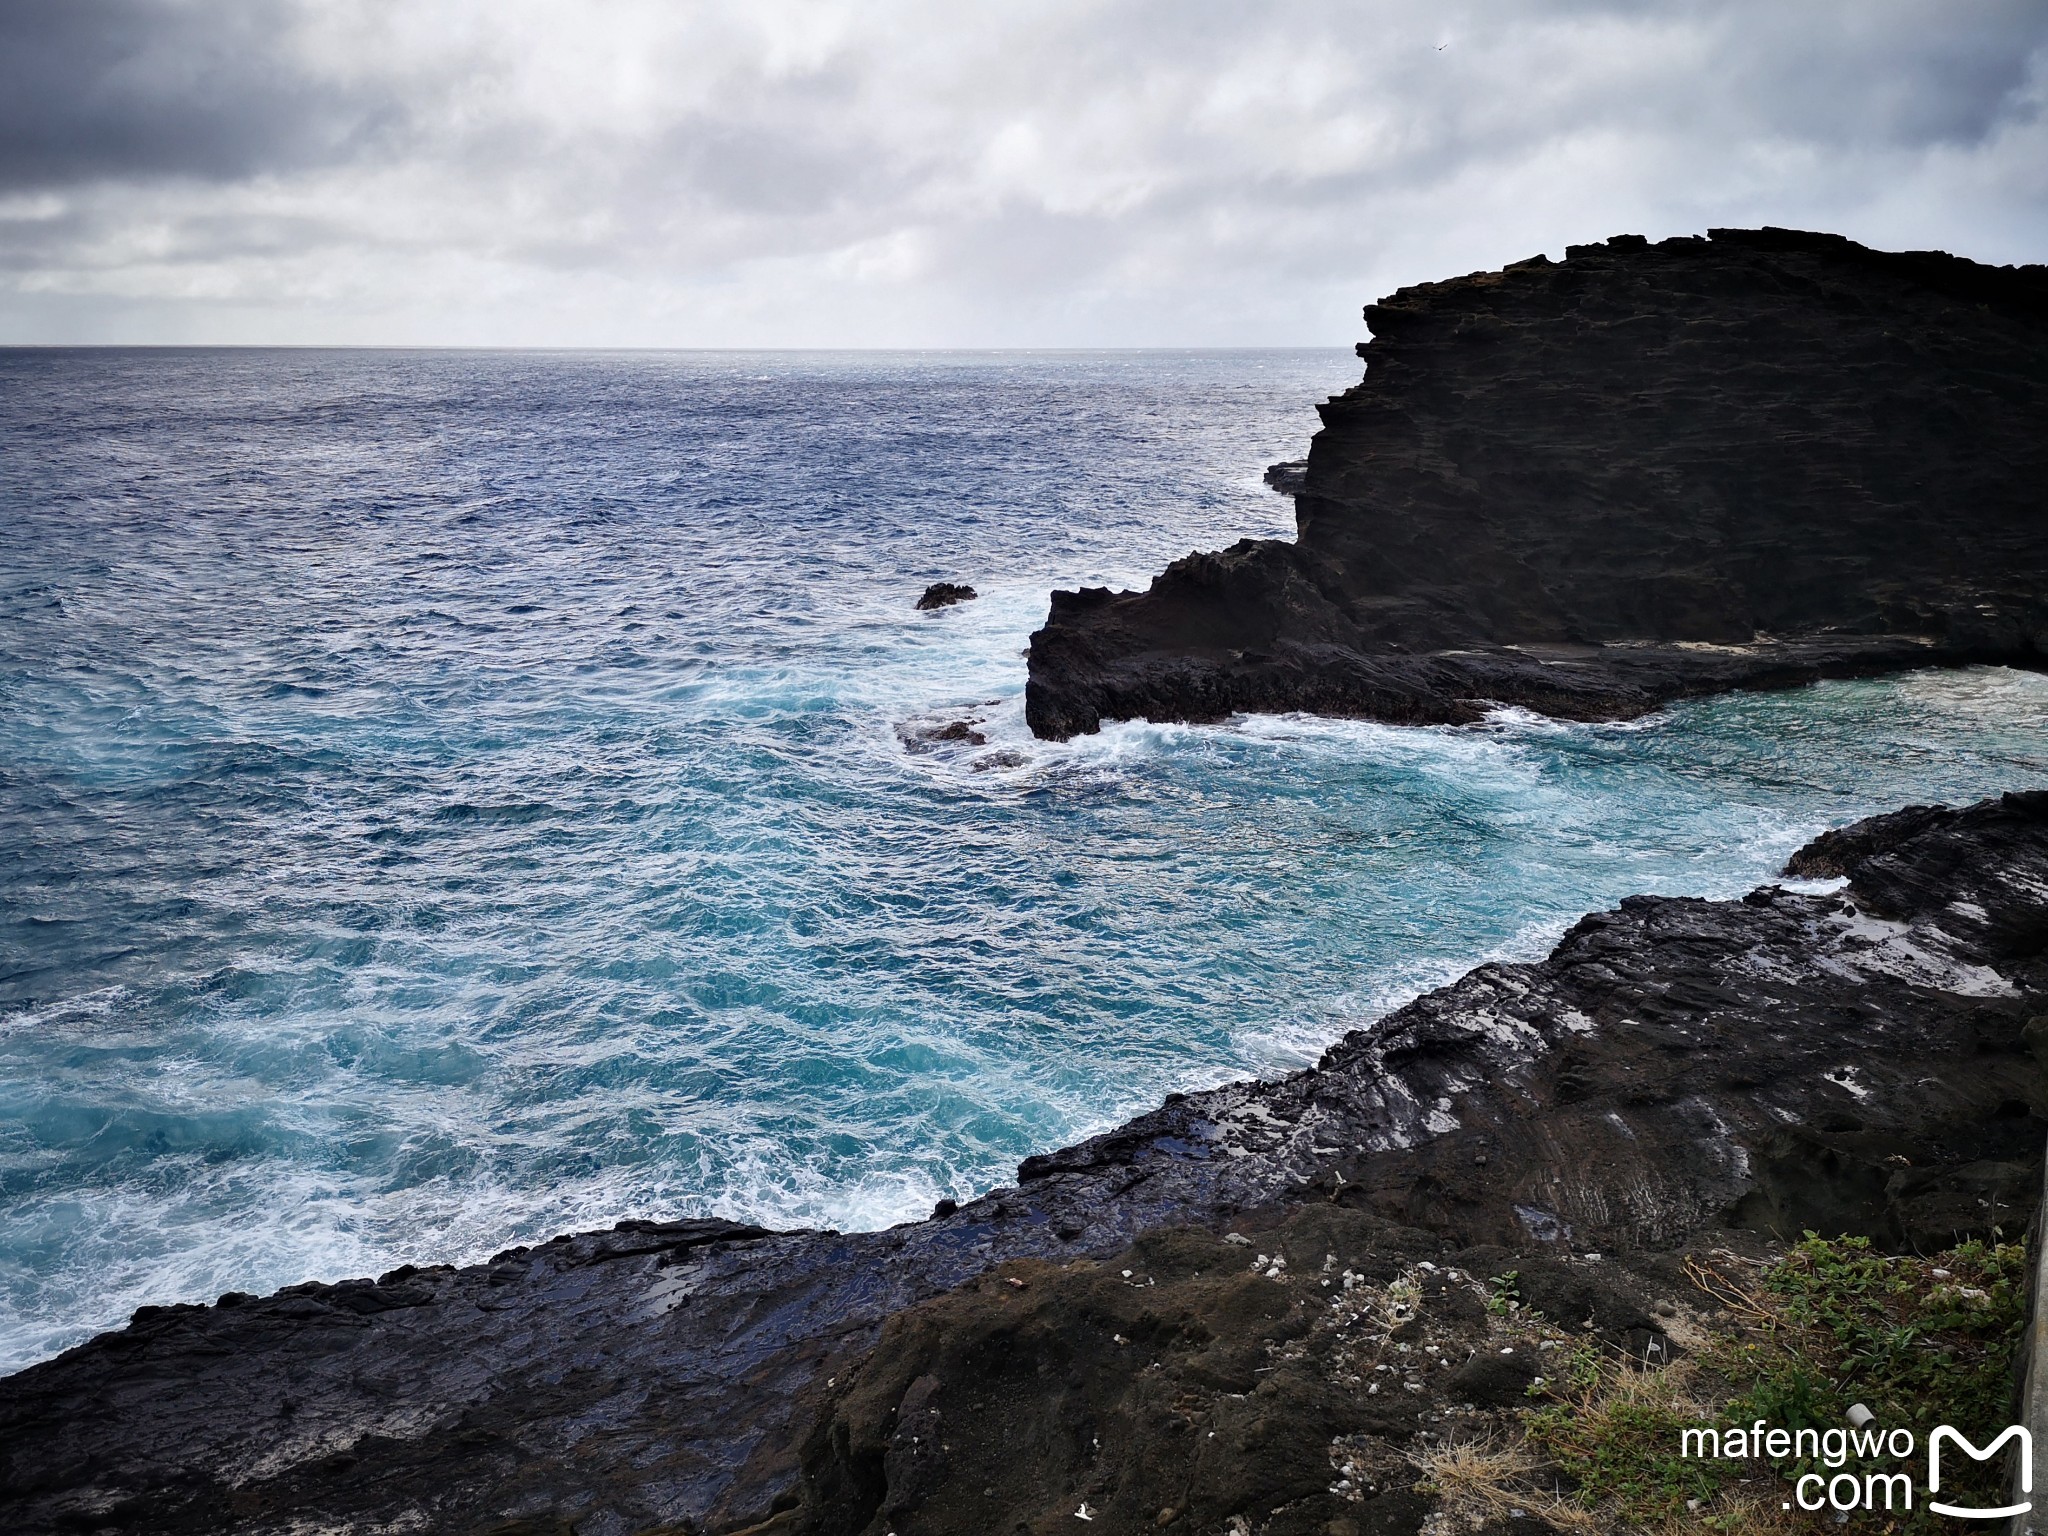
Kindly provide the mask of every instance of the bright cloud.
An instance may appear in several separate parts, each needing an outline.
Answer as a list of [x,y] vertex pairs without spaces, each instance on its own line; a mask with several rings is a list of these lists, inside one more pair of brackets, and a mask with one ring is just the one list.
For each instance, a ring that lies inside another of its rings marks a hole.
[[2048,252],[2048,11],[2035,0],[1846,0],[1840,4],[1280,0],[1255,6],[1212,0],[860,0],[417,0],[0,0],[0,339],[638,345],[1046,345],[1344,343],[1359,335],[1358,306],[1402,283],[1453,274],[1625,230],[1656,236],[1762,222],[1836,230],[1883,247],[1943,247],[1989,261],[2041,261]]

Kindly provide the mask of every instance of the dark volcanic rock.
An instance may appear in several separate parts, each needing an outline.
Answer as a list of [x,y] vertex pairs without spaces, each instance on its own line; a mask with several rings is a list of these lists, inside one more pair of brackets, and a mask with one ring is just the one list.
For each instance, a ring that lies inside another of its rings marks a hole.
[[[898,1532],[1070,1530],[1081,1502],[1115,1516],[1103,1529],[1214,1530],[1240,1512],[1271,1532],[1414,1531],[1429,1507],[1402,1458],[1456,1403],[1510,1398],[1521,1364],[1472,1366],[1485,1324],[1474,1286],[1511,1268],[1532,1305],[1642,1356],[1661,1357],[1657,1302],[1682,1283],[1668,1255],[1681,1244],[1811,1227],[1930,1247],[1999,1224],[2019,1231],[2036,1197],[2048,1086],[2027,1026],[2048,1013],[2048,793],[1868,822],[1801,855],[1849,877],[1833,895],[1765,888],[1736,903],[1640,897],[1580,922],[1540,964],[1491,964],[1343,1039],[1311,1072],[1179,1098],[1118,1130],[1023,1165],[1020,1185],[886,1233],[771,1233],[721,1222],[628,1223],[458,1269],[436,1268],[139,1313],[130,1326],[0,1382],[0,1529],[24,1532],[254,1533],[285,1530]],[[1374,1396],[1337,1388],[1351,1346],[1327,1302],[1341,1267],[1378,1284],[1408,1274],[1420,1289],[1410,1385]],[[1358,1498],[1328,1491],[1340,1455]]]
[[928,586],[915,605],[919,611],[941,608],[977,598],[978,594],[974,587],[940,581]]
[[987,745],[987,736],[974,728],[975,722],[955,720],[942,725],[898,726],[898,736],[908,750],[915,752],[928,750],[940,744],[960,743],[972,746]]
[[1264,473],[1264,483],[1276,492],[1288,495],[1297,495],[1305,488],[1308,465],[1306,459],[1278,463],[1268,466]]
[[1491,701],[1570,718],[1623,718],[1687,694],[1976,660],[2039,667],[2048,633],[2048,267],[1990,268],[1939,253],[1885,254],[1827,234],[1715,230],[1710,240],[1622,238],[1460,279],[1408,288],[1370,307],[1365,381],[1325,405],[1297,497],[1299,542],[1253,541],[1175,561],[1144,593],[1058,592],[1031,649],[1027,716],[1038,735],[1062,739],[1114,717],[1212,721],[1245,710],[1306,710],[1407,722],[1469,722]]

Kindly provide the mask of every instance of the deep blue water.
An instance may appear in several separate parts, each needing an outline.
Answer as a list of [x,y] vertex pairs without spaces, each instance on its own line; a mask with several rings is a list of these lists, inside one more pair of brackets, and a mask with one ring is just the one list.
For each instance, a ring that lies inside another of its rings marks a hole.
[[[1303,451],[1317,400],[1356,378],[1349,354],[624,355],[0,352],[0,1368],[19,1366],[154,1303],[457,1258],[633,1215],[717,1212],[782,1224],[884,1225],[1009,1178],[1019,1157],[1102,1128],[1174,1091],[1301,1064],[1345,1029],[1488,956],[1538,954],[1572,918],[1635,891],[1737,894],[1819,828],[1898,803],[2048,783],[2048,679],[1985,669],[1702,702],[1630,726],[1576,727],[1507,716],[1476,730],[1408,730],[1277,717],[1206,729],[1127,725],[1064,747],[1032,742],[1021,723],[1022,647],[1053,585],[1140,583],[1175,554],[1290,528],[1290,506],[1258,483],[1265,463]],[[908,751],[906,731],[974,719],[989,742]],[[911,605],[932,578],[972,581],[980,601],[928,615]]]

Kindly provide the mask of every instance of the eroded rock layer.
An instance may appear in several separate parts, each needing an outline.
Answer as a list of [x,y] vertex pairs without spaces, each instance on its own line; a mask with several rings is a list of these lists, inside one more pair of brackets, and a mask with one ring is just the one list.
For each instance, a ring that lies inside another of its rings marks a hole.
[[[1809,1227],[1928,1247],[2029,1219],[2048,1119],[2048,793],[1951,810],[1917,808],[1818,839],[1793,862],[1802,875],[1848,879],[1832,893],[1767,887],[1736,903],[1640,897],[1580,922],[1541,963],[1487,965],[1342,1040],[1312,1071],[1176,1099],[1121,1129],[1023,1165],[1019,1184],[920,1223],[869,1234],[777,1233],[716,1221],[624,1224],[490,1260],[138,1313],[131,1325],[0,1382],[0,1528],[23,1532],[771,1532],[817,1536],[1073,1530],[1083,1505],[1111,1529],[1414,1532],[1430,1510],[1403,1459],[1456,1415],[1517,1401],[1532,1365],[1477,1355],[1483,1277],[1514,1268],[1535,1305],[1655,1363],[1685,1244],[1738,1245]],[[1376,1393],[1349,1340],[1343,1276],[1411,1284],[1430,1358]]]
[[1298,542],[1254,541],[1176,561],[1144,593],[1058,592],[1031,648],[1027,716],[1038,735],[1063,739],[1116,717],[1211,721],[1242,711],[1304,710],[1405,722],[1469,721],[1497,702],[1571,718],[1623,718],[1680,695],[1973,660],[2038,666],[2048,643],[2048,267],[1991,268],[1940,253],[1880,254],[1833,235],[1720,230],[1652,245],[1637,236],[1399,292],[1369,308],[1364,382],[1327,403],[1296,491]]

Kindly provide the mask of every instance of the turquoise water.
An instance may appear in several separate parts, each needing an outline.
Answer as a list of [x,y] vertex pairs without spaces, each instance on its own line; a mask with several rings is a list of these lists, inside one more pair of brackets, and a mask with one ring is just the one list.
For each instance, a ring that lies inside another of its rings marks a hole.
[[[1356,377],[1347,354],[614,355],[287,353],[0,353],[0,1360],[18,1367],[154,1303],[457,1258],[629,1216],[715,1212],[778,1224],[885,1225],[1009,1179],[1019,1158],[1103,1128],[1172,1092],[1305,1064],[1341,1032],[1490,956],[1536,956],[1577,916],[1637,890],[1731,896],[1766,878],[1813,831],[1895,804],[2048,784],[2048,678],[1989,669],[1704,701],[1626,726],[1565,726],[1513,714],[1461,731],[1266,717],[1210,729],[1125,725],[1065,746],[1034,742],[1021,725],[1022,647],[1053,585],[1141,583],[1169,557],[1290,526],[1259,470],[1303,450],[1316,401]],[[910,605],[933,578],[972,581],[981,600],[927,615]],[[970,720],[986,743],[917,743],[920,730]]]

